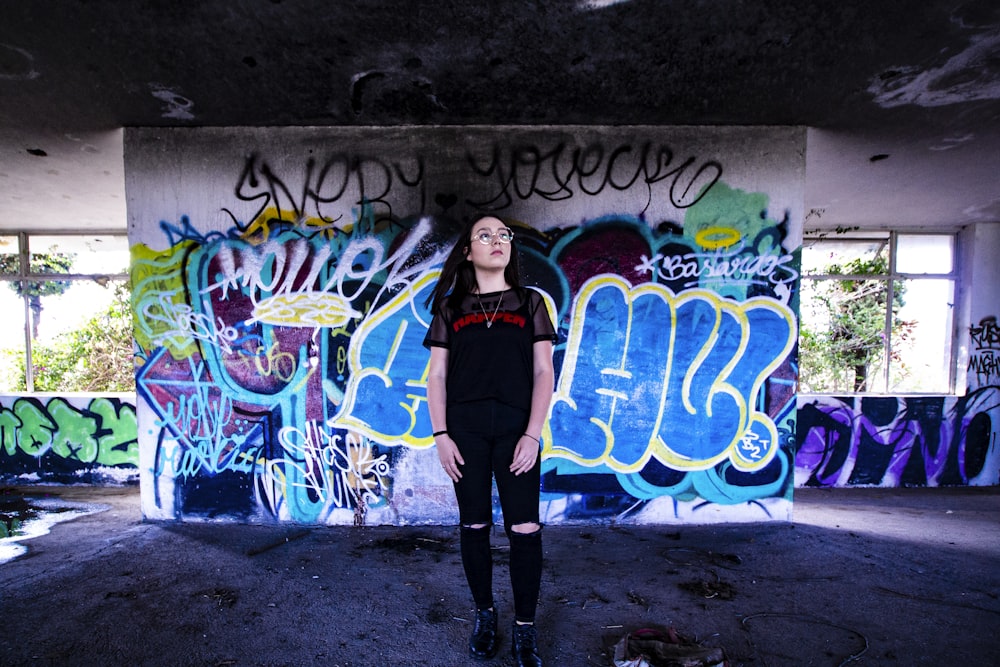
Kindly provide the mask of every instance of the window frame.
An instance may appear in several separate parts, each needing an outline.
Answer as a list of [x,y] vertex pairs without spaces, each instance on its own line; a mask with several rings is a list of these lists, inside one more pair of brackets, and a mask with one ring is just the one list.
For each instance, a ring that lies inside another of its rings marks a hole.
[[[52,281],[87,281],[118,280],[127,282],[130,278],[130,272],[106,273],[32,273],[30,267],[31,249],[29,240],[33,237],[95,237],[104,236],[124,238],[128,247],[128,234],[125,230],[91,229],[84,230],[58,229],[54,230],[46,229],[29,230],[25,229],[0,229],[0,236],[17,237],[18,269],[17,274],[0,274],[0,283],[15,282],[41,283]],[[32,362],[32,347],[30,301],[27,293],[21,296],[24,322],[23,331],[25,346],[25,393],[30,394],[34,393],[34,366]]]
[[[879,275],[859,274],[835,274],[819,273],[807,274],[803,266],[799,281],[823,281],[836,280],[877,281],[886,285],[886,308],[883,327],[882,370],[880,380],[880,390],[860,392],[850,391],[821,391],[799,392],[817,395],[854,395],[887,396],[954,395],[958,377],[959,333],[959,299],[961,254],[960,249],[960,231],[952,229],[930,230],[908,230],[904,228],[854,229],[848,230],[812,229],[803,232],[803,248],[824,243],[877,241],[886,243],[888,247],[887,272]],[[892,334],[893,314],[892,310],[895,296],[896,283],[917,280],[949,280],[952,285],[952,301],[949,305],[952,309],[951,327],[948,333],[950,343],[947,364],[948,373],[945,390],[939,392],[927,391],[890,391],[892,364],[891,358],[893,341]],[[951,271],[946,273],[923,273],[903,272],[897,271],[898,244],[900,236],[946,236],[951,238]],[[800,284],[800,298],[803,293]],[[800,312],[803,305],[800,300]]]

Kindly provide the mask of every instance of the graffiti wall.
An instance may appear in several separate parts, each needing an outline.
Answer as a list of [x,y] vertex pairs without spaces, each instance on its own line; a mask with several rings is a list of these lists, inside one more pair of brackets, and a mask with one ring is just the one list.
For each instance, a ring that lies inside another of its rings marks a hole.
[[0,395],[0,480],[21,483],[43,482],[99,484],[137,483],[139,461],[136,416],[134,397],[117,395],[73,396],[69,397]]
[[978,324],[970,327],[969,334],[970,341],[969,350],[969,360],[967,370],[967,378],[970,388],[974,390],[1000,387],[1000,328],[995,315],[991,315],[981,319]]
[[143,512],[148,517],[343,524],[457,523],[451,484],[437,463],[426,404],[428,353],[421,344],[431,316],[425,303],[462,218],[477,210],[502,216],[514,230],[525,282],[544,296],[560,334],[554,354],[558,385],[543,436],[542,510],[545,523],[652,523],[783,520],[790,516],[794,466],[796,317],[805,138],[798,128],[533,128],[247,129],[127,129],[125,153],[137,350],[137,416]]
[[796,435],[799,445],[795,460],[796,486],[844,487],[849,486],[888,486],[996,485],[1000,459],[998,455],[995,430],[1000,418],[1000,389],[994,386],[972,390],[964,396],[909,397],[800,397]]

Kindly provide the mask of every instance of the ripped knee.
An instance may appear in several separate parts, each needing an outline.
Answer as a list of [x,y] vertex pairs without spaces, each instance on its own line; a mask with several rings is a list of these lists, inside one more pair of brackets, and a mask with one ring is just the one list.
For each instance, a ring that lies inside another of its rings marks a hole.
[[541,532],[542,528],[541,524],[533,522],[513,524],[509,527],[509,532],[527,536],[539,534]]

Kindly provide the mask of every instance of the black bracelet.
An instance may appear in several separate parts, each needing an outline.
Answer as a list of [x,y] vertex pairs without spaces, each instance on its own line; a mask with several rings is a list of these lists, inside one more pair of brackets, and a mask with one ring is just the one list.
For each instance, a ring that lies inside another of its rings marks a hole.
[[435,432],[431,436],[437,438],[438,436],[447,434],[449,432],[446,430],[443,430]]
[[540,442],[539,438],[537,438],[529,434],[525,433],[522,435],[530,438],[534,440],[538,443],[540,444]]

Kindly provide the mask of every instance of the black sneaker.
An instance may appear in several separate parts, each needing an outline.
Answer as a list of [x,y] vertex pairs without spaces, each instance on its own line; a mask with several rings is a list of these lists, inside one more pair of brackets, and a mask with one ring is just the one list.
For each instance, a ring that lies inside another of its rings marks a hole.
[[469,641],[469,650],[472,657],[478,660],[488,660],[495,656],[499,647],[499,639],[497,629],[497,615],[495,606],[490,609],[481,610],[477,609],[474,629]]
[[542,667],[542,662],[537,649],[537,634],[534,624],[519,624],[515,622],[513,626],[511,651],[517,667]]

